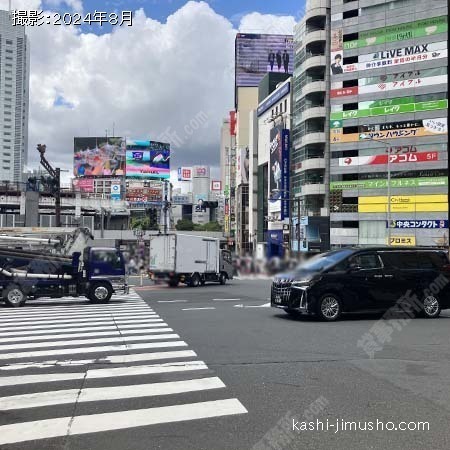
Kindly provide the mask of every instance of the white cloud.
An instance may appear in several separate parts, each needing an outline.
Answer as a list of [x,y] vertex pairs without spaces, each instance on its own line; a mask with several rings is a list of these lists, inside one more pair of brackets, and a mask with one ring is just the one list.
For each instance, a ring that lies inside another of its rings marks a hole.
[[71,11],[79,12],[83,12],[83,7],[82,0],[45,0],[45,6],[49,8],[55,7],[59,8],[60,7],[65,7],[63,6],[70,8]]
[[273,34],[293,34],[293,32],[296,21],[293,16],[281,16],[266,14],[261,14],[257,12],[253,12],[243,16],[240,22],[239,29],[241,32],[250,33]]
[[[28,27],[31,45],[30,111],[29,136],[29,166],[36,166],[38,160],[37,143],[47,143],[47,155],[53,164],[68,169],[72,169],[73,136],[104,135],[106,129],[111,135],[114,121],[116,135],[138,138],[158,139],[169,127],[175,149],[173,161],[174,167],[179,165],[206,164],[217,165],[219,158],[219,142],[222,119],[232,107],[234,99],[233,84],[234,39],[236,31],[228,20],[215,12],[204,2],[190,1],[168,18],[166,23],[161,23],[146,16],[143,10],[136,11],[132,27],[115,27],[112,33],[100,35],[81,33],[79,28],[63,26]],[[241,27],[268,27],[270,23],[283,33],[289,33],[290,20],[282,17],[251,14],[242,18]]]

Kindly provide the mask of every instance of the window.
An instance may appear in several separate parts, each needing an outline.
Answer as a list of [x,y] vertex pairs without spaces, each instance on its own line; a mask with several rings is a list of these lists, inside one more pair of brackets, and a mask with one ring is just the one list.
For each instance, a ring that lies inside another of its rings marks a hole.
[[355,265],[365,270],[382,268],[381,267],[380,259],[376,253],[368,253],[366,254],[362,254],[356,255],[349,260],[349,265]]
[[346,19],[354,17],[358,17],[359,14],[359,10],[357,9],[352,9],[354,10],[345,11],[343,14],[343,19]]
[[395,269],[418,269],[422,267],[421,257],[415,252],[385,252],[381,254],[384,265],[388,268]]
[[105,264],[109,266],[114,269],[120,269],[122,265],[121,259],[119,255],[114,251],[101,250],[97,250],[92,252],[92,261],[95,263]]

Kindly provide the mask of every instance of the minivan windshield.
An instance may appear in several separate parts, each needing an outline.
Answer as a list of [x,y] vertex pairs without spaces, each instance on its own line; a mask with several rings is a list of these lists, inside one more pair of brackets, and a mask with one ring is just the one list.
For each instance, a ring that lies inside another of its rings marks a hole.
[[347,249],[342,249],[344,250],[339,250],[321,254],[314,257],[300,264],[296,269],[297,272],[302,272],[306,271],[311,272],[322,271],[329,268],[338,263],[342,261],[353,253],[353,250]]

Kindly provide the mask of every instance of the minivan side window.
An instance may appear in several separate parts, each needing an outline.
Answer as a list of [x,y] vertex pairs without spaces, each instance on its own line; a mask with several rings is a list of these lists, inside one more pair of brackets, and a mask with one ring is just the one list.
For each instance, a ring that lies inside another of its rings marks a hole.
[[369,253],[365,254],[359,254],[352,257],[349,261],[349,265],[356,265],[364,269],[374,269],[381,268],[380,260],[377,254],[373,253]]
[[380,255],[386,268],[397,269],[418,269],[422,267],[420,255],[415,252],[384,252],[380,254]]

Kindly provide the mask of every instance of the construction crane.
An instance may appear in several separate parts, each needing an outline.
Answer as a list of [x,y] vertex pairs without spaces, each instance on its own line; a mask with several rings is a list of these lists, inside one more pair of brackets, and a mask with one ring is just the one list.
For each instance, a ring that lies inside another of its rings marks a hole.
[[46,146],[45,144],[38,144],[37,149],[40,154],[40,163],[46,170],[52,178],[52,187],[51,191],[55,199],[55,224],[57,228],[61,227],[61,208],[60,175],[61,171],[60,168],[53,168],[51,164],[48,161],[45,156]]

